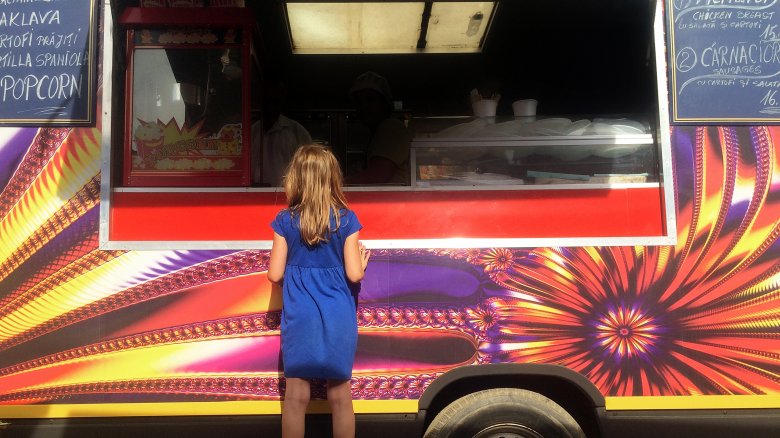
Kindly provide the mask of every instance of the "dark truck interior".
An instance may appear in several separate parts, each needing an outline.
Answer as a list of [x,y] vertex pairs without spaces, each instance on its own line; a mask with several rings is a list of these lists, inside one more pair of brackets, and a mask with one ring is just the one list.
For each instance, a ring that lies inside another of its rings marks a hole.
[[246,2],[257,18],[269,63],[280,71],[288,86],[288,106],[297,109],[350,107],[347,92],[353,79],[362,72],[372,70],[385,76],[391,85],[395,99],[403,101],[403,106],[418,115],[441,115],[470,114],[468,94],[471,89],[482,84],[492,86],[503,95],[496,114],[512,115],[511,102],[518,99],[533,98],[539,101],[538,113],[546,115],[608,115],[653,113],[655,108],[655,81],[652,54],[652,3],[648,0],[552,0],[548,1],[514,0],[500,1],[485,39],[481,53],[368,55],[293,55],[282,0]]

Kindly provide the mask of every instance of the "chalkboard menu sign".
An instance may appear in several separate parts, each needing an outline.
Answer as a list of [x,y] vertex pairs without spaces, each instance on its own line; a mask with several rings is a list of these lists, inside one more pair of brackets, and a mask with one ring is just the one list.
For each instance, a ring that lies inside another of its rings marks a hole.
[[671,79],[671,118],[673,123],[725,123],[729,124],[754,123],[780,123],[780,0],[666,0],[667,31],[670,75]]
[[95,0],[0,0],[0,125],[12,126],[29,125],[89,125],[94,123],[95,117],[97,13]]

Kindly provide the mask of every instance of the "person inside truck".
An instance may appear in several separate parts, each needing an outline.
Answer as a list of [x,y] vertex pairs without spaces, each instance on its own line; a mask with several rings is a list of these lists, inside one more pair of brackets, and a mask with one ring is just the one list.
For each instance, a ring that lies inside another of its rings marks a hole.
[[282,186],[282,177],[288,164],[296,150],[300,145],[313,143],[310,134],[301,124],[281,114],[286,94],[286,89],[283,82],[280,78],[269,72],[263,78],[261,87],[262,97],[262,114],[260,119],[253,123],[251,129],[252,151],[251,156],[252,184],[256,186],[265,186],[278,187]]
[[357,76],[349,92],[351,98],[355,104],[359,120],[368,127],[370,134],[367,155],[367,165],[362,171],[347,178],[347,184],[409,184],[410,180],[409,154],[411,135],[402,121],[393,116],[393,100],[391,90],[388,82],[382,75],[369,71]]

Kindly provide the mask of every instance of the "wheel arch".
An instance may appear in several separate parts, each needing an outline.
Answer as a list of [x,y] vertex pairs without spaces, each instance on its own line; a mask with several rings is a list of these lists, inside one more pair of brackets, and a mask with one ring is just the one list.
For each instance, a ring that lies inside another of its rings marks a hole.
[[434,380],[426,389],[419,400],[419,411],[426,428],[439,411],[455,400],[469,393],[492,388],[513,388],[524,389],[539,393],[557,403],[574,417],[589,437],[601,436],[601,426],[605,408],[605,399],[592,382],[580,374],[564,366],[541,364],[484,364],[463,366],[451,370]]

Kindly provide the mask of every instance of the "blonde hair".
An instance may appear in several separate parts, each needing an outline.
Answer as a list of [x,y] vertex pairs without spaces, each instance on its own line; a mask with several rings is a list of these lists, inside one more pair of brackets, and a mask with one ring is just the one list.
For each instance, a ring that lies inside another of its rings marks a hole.
[[340,225],[340,210],[347,207],[347,202],[342,189],[343,178],[339,164],[332,152],[324,146],[315,144],[301,145],[296,151],[285,172],[284,186],[290,212],[294,215],[300,215],[300,231],[303,241],[310,246],[327,241],[330,233],[336,231],[330,229],[330,218],[332,213],[335,218],[335,226],[337,230]]

